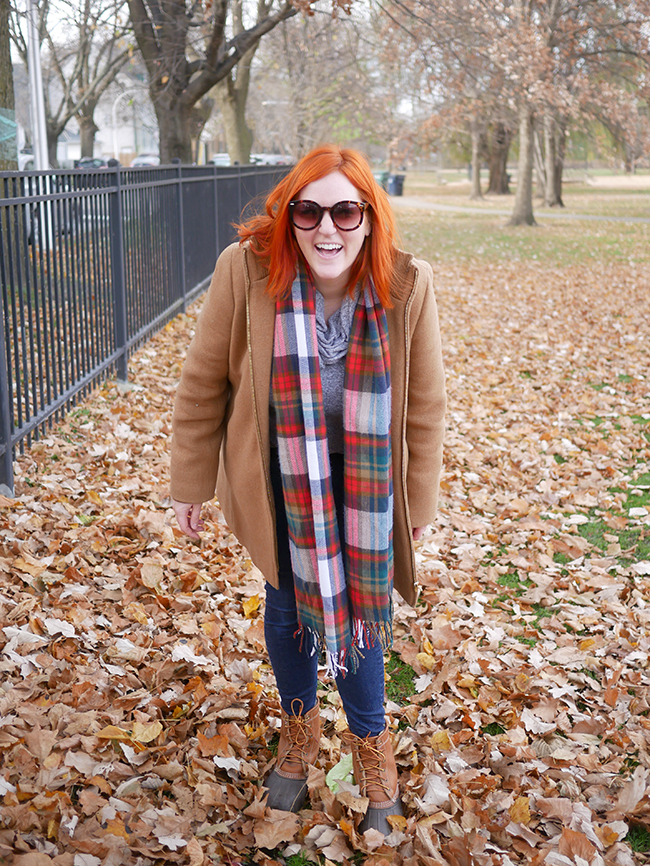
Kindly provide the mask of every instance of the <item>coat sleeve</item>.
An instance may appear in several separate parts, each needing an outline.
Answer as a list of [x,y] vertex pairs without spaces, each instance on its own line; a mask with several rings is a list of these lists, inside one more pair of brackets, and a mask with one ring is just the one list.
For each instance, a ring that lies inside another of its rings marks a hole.
[[218,259],[211,282],[183,368],[176,395],[172,421],[171,469],[171,496],[180,502],[200,503],[211,499],[215,495],[220,449],[226,423],[229,394],[229,355],[235,305],[233,288],[234,280],[233,269],[242,267],[242,252],[234,245],[225,250]]
[[413,310],[412,335],[409,357],[408,398],[406,424],[406,441],[408,454],[407,477],[407,491],[411,525],[415,527],[426,525],[434,520],[436,514],[442,462],[442,452],[446,403],[445,380],[437,308],[433,286],[433,274],[429,263],[418,262],[422,302],[419,311]]

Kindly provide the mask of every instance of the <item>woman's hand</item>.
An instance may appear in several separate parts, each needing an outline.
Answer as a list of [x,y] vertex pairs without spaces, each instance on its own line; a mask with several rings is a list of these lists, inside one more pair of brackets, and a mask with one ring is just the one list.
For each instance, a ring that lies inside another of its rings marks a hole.
[[201,513],[202,503],[183,503],[172,499],[172,505],[181,531],[192,539],[197,540],[201,537],[197,533],[205,528],[204,522],[201,518]]
[[412,527],[412,535],[414,540],[417,541],[421,540],[427,527],[426,525],[421,527]]

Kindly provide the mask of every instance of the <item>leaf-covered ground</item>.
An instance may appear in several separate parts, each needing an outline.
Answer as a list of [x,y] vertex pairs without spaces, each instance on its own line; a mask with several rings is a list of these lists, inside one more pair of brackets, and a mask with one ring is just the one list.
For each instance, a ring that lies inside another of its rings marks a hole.
[[422,593],[415,609],[398,604],[388,707],[407,815],[387,838],[354,832],[354,816],[362,806],[349,783],[333,794],[324,777],[339,761],[345,723],[336,693],[323,681],[321,763],[310,774],[310,808],[296,816],[265,810],[260,783],[272,762],[280,716],[278,700],[263,648],[263,581],[211,503],[201,546],[180,536],[168,507],[167,476],[171,404],[194,315],[180,316],[131,359],[129,388],[109,382],[17,461],[17,499],[0,499],[0,862],[25,866],[119,866],[165,864],[346,862],[388,864],[627,866],[645,861],[650,839],[650,363],[650,271],[647,266],[547,268],[518,265],[439,266],[436,277],[450,395],[440,518],[418,548]]

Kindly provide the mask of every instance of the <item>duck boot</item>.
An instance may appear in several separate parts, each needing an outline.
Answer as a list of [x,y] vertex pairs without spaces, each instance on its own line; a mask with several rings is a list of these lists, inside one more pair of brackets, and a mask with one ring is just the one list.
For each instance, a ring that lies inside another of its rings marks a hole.
[[320,730],[319,708],[318,704],[306,713],[302,714],[303,702],[295,699],[292,703],[292,716],[281,710],[281,727],[276,766],[263,783],[268,792],[267,806],[274,809],[292,812],[298,812],[303,806],[307,796],[307,784],[308,766],[314,763],[319,752]]
[[396,766],[387,726],[382,733],[374,737],[361,738],[349,732],[343,735],[344,742],[351,746],[352,751],[354,779],[360,788],[361,795],[370,799],[368,809],[358,828],[358,832],[362,834],[369,829],[376,829],[388,836],[393,830],[387,820],[388,816],[403,815],[403,808],[399,795]]

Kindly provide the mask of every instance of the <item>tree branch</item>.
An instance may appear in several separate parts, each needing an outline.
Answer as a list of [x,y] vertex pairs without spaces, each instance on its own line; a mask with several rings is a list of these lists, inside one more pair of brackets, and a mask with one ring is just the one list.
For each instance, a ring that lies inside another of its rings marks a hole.
[[146,6],[142,0],[127,0],[134,31],[140,50],[147,65],[155,63],[160,57],[160,48],[152,22],[149,17]]
[[280,22],[296,15],[298,10],[286,2],[277,12],[267,17],[253,27],[234,37],[226,44],[225,58],[215,66],[210,67],[206,66],[199,75],[190,82],[183,95],[183,100],[186,105],[192,105],[213,86],[227,75],[241,59],[249,49],[253,48],[265,34],[274,28]]

